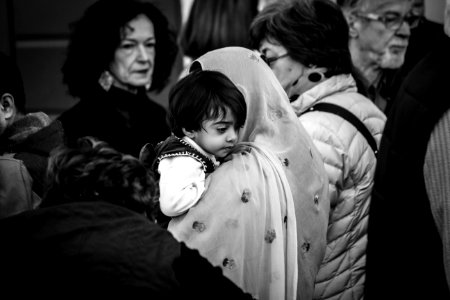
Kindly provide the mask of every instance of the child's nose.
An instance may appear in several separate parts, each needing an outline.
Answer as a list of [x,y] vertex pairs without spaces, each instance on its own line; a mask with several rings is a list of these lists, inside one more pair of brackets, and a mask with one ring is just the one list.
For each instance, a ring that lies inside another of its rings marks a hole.
[[237,140],[237,134],[236,130],[231,130],[229,135],[228,136],[228,140],[229,142],[233,142]]

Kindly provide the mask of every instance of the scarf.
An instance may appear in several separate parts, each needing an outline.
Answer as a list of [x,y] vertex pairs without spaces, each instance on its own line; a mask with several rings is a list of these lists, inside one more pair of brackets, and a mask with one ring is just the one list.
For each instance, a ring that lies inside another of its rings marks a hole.
[[168,228],[178,240],[185,241],[189,247],[197,249],[213,264],[222,267],[224,274],[245,291],[260,299],[312,299],[315,275],[325,253],[329,206],[328,194],[328,181],[320,155],[297,118],[282,87],[271,70],[254,51],[238,47],[229,47],[209,52],[192,63],[200,63],[203,70],[214,70],[224,73],[244,95],[248,112],[246,122],[240,132],[238,145],[231,158],[220,165],[206,180],[206,191],[196,206],[186,214],[172,220]]

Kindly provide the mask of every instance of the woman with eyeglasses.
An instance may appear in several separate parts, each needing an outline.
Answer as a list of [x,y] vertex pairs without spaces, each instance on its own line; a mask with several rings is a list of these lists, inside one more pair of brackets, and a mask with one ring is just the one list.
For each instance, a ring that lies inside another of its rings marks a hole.
[[410,28],[416,26],[419,19],[417,15],[413,14],[411,10],[412,0],[336,0],[343,11],[349,25],[349,45],[353,63],[358,70],[362,75],[365,87],[369,96],[382,111],[386,111],[387,104],[394,96],[390,90],[389,73],[393,70],[397,70],[403,65],[410,35]]
[[[349,31],[345,17],[338,5],[328,0],[305,0],[286,3],[276,3],[266,7],[253,21],[250,32],[255,48],[258,48],[291,99],[291,105],[320,152],[328,175],[330,208],[326,253],[315,279],[314,299],[362,299],[365,275],[365,253],[367,241],[367,218],[377,158],[375,152],[381,138],[386,118],[373,102],[358,92],[355,80],[352,74],[352,61],[348,45]],[[368,132],[368,139],[347,119],[334,113],[320,111],[317,107],[335,105],[353,115]],[[376,146],[371,148],[369,140]]]

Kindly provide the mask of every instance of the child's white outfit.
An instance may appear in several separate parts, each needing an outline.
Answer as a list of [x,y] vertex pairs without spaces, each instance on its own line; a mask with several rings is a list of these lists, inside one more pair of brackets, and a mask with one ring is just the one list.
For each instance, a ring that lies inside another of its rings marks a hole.
[[205,181],[207,174],[211,173],[219,164],[213,155],[207,153],[191,139],[188,137],[179,138],[173,135],[156,146],[157,153],[154,168],[160,175],[159,181],[160,195],[160,209],[166,216],[173,217],[178,216],[186,212],[196,204],[205,190]]

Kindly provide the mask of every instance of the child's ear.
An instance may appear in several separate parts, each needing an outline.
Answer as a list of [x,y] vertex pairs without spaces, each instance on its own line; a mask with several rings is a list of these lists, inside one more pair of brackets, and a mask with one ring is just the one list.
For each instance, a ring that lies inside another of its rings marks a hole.
[[192,139],[195,137],[195,131],[193,130],[189,130],[191,131],[184,129],[186,128],[182,128],[182,130],[185,136],[186,136]]
[[6,94],[1,95],[0,102],[0,109],[3,114],[5,119],[8,120],[12,120],[10,119],[14,118],[15,112],[15,106],[14,99],[12,95],[8,93],[4,93]]

